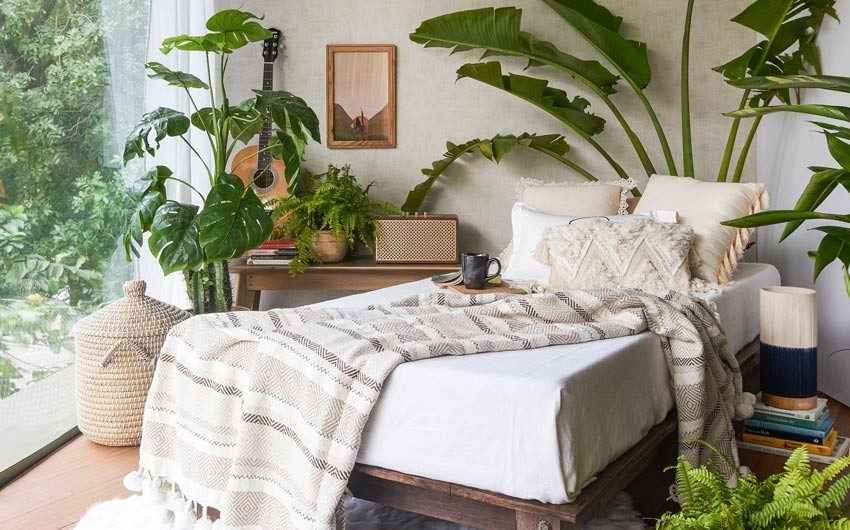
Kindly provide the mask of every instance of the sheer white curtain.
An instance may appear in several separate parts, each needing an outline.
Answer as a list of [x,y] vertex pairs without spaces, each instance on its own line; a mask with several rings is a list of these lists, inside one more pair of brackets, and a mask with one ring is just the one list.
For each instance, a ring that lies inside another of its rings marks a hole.
[[[203,53],[174,51],[167,55],[162,54],[159,49],[164,38],[181,34],[197,35],[206,33],[205,22],[214,12],[213,0],[151,0],[147,61],[159,62],[172,69],[193,74],[202,79],[207,80],[207,66]],[[210,185],[203,165],[184,142],[177,139],[167,139],[155,157],[149,157],[146,161],[146,166],[165,165],[172,169],[176,176],[189,182],[203,193],[208,192]],[[164,276],[159,265],[145,244],[138,265],[138,277],[146,281],[148,295],[184,308],[191,307],[181,272]],[[145,85],[145,111],[149,112],[159,107],[168,107],[190,115],[193,111],[190,100],[183,89],[169,86],[161,81],[147,79]],[[168,199],[201,204],[197,194],[178,182],[168,181]],[[206,135],[191,128],[185,137],[207,161],[211,159]],[[200,108],[209,106],[210,102],[206,91],[193,90],[192,97]],[[214,80],[217,74],[213,71]]]

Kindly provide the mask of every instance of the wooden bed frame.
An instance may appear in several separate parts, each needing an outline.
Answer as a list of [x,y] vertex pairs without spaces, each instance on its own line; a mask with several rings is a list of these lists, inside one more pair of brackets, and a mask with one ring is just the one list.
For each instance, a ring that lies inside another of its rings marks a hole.
[[[596,480],[583,490],[575,502],[564,504],[551,504],[517,498],[469,487],[402,473],[382,468],[356,464],[349,481],[349,487],[355,497],[429,516],[487,530],[577,530],[590,520],[617,494],[643,473],[657,467],[672,464],[676,454],[664,449],[677,446],[677,420],[674,410],[666,419],[651,429],[642,440],[599,473]],[[759,342],[758,338],[742,349],[737,355],[746,389],[751,390],[758,386]]]

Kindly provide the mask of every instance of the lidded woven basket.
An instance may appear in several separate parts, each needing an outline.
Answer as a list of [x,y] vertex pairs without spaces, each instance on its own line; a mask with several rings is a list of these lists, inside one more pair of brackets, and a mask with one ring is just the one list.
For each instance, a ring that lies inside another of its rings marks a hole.
[[142,418],[147,395],[152,379],[156,361],[170,327],[190,317],[188,313],[176,307],[145,296],[145,281],[128,281],[123,286],[125,297],[117,300],[82,319],[74,327],[76,353],[75,374],[78,424],[81,432],[94,442],[110,446],[124,446],[139,445],[141,438]]

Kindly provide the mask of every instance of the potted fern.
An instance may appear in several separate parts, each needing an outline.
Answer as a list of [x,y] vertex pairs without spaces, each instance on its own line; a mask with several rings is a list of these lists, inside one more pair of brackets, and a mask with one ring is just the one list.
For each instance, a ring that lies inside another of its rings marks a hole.
[[[202,193],[182,176],[163,166],[155,166],[136,183],[134,210],[123,240],[127,257],[138,256],[144,233],[149,233],[148,246],[166,274],[182,271],[195,314],[228,311],[232,304],[227,260],[258,246],[269,236],[273,228],[271,219],[253,189],[227,170],[228,159],[238,143],[245,143],[261,132],[265,115],[270,115],[277,129],[267,149],[271,155],[285,161],[285,176],[290,192],[297,192],[301,161],[308,141],[320,141],[318,118],[304,100],[288,92],[267,90],[257,91],[255,96],[235,105],[230,102],[224,81],[230,54],[238,48],[270,38],[273,34],[260,24],[261,17],[239,10],[224,10],[213,15],[206,23],[207,33],[203,35],[181,35],[164,39],[161,49],[166,54],[176,50],[204,54],[207,66],[207,78],[203,80],[192,74],[172,70],[157,62],[146,63],[149,77],[186,91],[194,111],[189,115],[162,106],[144,115],[127,138],[123,156],[125,164],[136,158],[155,155],[164,140],[184,141],[203,164],[211,188],[207,194]],[[166,181],[174,181],[199,196],[202,207],[168,198]],[[202,157],[185,135],[191,127],[199,129],[209,144],[211,161]],[[199,108],[193,96],[195,90],[207,91],[212,106]]]
[[681,457],[675,467],[677,484],[674,498],[682,506],[678,513],[667,512],[658,520],[656,528],[661,530],[702,529],[714,528],[728,530],[809,529],[849,529],[850,525],[844,505],[850,486],[850,474],[844,473],[850,466],[850,455],[839,459],[820,470],[812,469],[807,452],[804,448],[798,448],[789,457],[784,466],[784,471],[761,481],[753,474],[740,473],[729,482],[722,474],[703,466],[695,468],[686,460]]
[[379,234],[376,218],[382,215],[390,215],[400,213],[396,207],[386,202],[373,200],[367,195],[375,183],[370,183],[364,188],[360,186],[348,165],[340,167],[329,165],[325,173],[306,178],[302,191],[281,199],[274,211],[273,216],[281,225],[283,233],[295,240],[298,255],[290,264],[292,274],[305,271],[311,262],[337,262],[343,259],[349,249],[353,249],[360,243],[371,249]]

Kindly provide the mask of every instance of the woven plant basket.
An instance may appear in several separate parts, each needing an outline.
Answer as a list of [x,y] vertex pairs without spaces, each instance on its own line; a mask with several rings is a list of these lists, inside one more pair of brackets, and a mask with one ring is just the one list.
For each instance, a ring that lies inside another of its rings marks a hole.
[[131,446],[140,444],[143,412],[147,395],[152,379],[157,358],[169,329],[190,316],[187,312],[144,295],[146,284],[142,281],[128,281],[123,286],[125,297],[117,300],[79,321],[74,327],[76,351],[76,390],[78,425],[82,433],[94,442],[109,446]]

